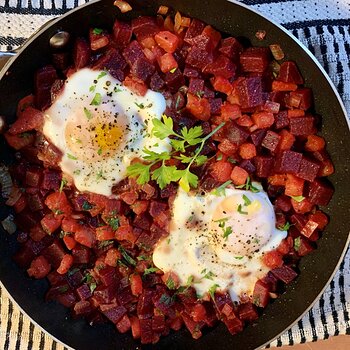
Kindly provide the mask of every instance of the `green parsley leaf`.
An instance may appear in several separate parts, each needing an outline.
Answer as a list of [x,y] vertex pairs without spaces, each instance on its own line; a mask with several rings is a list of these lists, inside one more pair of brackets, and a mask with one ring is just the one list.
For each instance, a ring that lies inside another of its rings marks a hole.
[[108,224],[112,229],[114,231],[118,229],[119,225],[119,218],[113,217],[108,220]]
[[101,104],[102,102],[102,97],[100,93],[96,93],[93,99],[90,103],[90,105],[94,105],[97,106]]
[[226,240],[227,239],[229,235],[233,233],[232,227],[228,226],[230,227],[226,227],[224,230],[224,232],[223,236]]
[[101,249],[105,247],[107,247],[112,244],[113,244],[114,241],[112,240],[103,240],[105,241],[100,241],[98,244],[98,248]]
[[201,137],[203,133],[203,130],[201,126],[195,126],[195,127],[188,129],[186,128],[188,127],[183,127],[181,131],[181,134],[186,142],[192,146],[201,143],[202,141]]
[[219,161],[223,159],[223,154],[221,153],[217,156],[216,160]]
[[96,180],[99,180],[104,179],[103,172],[102,170],[99,170],[96,175]]
[[168,152],[164,152],[158,153],[150,150],[146,148],[144,148],[142,152],[146,155],[142,157],[145,158],[143,159],[153,162],[153,161],[157,162],[163,160],[169,160],[171,157],[169,153]]
[[141,185],[146,183],[150,181],[150,169],[152,165],[152,164],[149,165],[141,163],[135,163],[127,167],[127,176],[132,177],[137,177],[137,183]]
[[91,111],[89,111],[85,106],[84,108],[84,112],[87,119],[89,120],[93,118]]
[[62,178],[60,185],[59,192],[61,193],[63,190],[65,186],[66,186],[68,181],[64,178]]
[[68,153],[67,152],[67,157],[72,160],[77,160],[78,158]]
[[58,209],[54,209],[52,210],[55,215],[60,215],[64,213],[64,212]]
[[163,164],[161,167],[160,167],[154,170],[152,176],[152,180],[156,180],[161,190],[162,189],[163,189],[169,184],[173,181],[178,181],[182,175],[182,172],[175,167],[177,166],[167,166]]
[[[175,151],[185,152],[186,151],[185,142],[184,140],[171,139],[170,142],[171,146],[173,147]],[[182,156],[186,156],[183,154],[179,155]],[[193,159],[189,157],[187,157],[190,159]]]
[[99,148],[97,152],[98,155],[101,155],[102,153],[102,148]]
[[166,283],[166,287],[167,285],[168,289],[173,290],[171,289],[176,289],[176,286],[174,281],[172,277],[171,276],[167,279]]
[[107,75],[107,72],[103,71],[98,75],[97,79],[99,79]]
[[299,251],[301,243],[301,238],[300,236],[294,239],[294,247],[295,251]]
[[210,271],[206,273],[205,274],[203,277],[203,278],[211,280],[213,280],[213,277],[217,276],[212,272]]
[[237,210],[240,214],[246,215],[249,213],[247,212],[242,210],[242,206],[243,205],[239,204]]
[[150,260],[150,257],[149,256],[141,255],[137,257],[137,260],[141,261],[145,261]]
[[94,28],[93,30],[93,34],[98,35],[102,34],[103,30],[103,29],[98,28]]
[[90,85],[89,91],[91,92],[95,92],[96,86],[97,85],[92,85],[91,87]]
[[293,226],[293,224],[291,224],[288,222],[287,222],[282,226],[278,226],[277,229],[283,231],[288,231],[291,226]]
[[230,180],[228,181],[227,181],[218,187],[212,190],[211,193],[213,195],[217,196],[221,196],[225,195],[225,191],[226,187],[232,183],[232,181]]
[[249,190],[253,192],[254,193],[258,193],[259,191],[259,189],[254,186],[251,181],[250,177],[248,176],[245,184],[237,186],[234,186],[237,188],[239,188],[237,189],[243,188],[248,191]]
[[153,125],[152,134],[156,137],[162,140],[172,135],[176,136],[176,135],[173,130],[173,121],[171,117],[167,117],[164,113],[162,117],[163,121],[163,123],[161,120],[155,119],[152,120]]
[[92,294],[97,287],[97,284],[94,282],[93,282],[89,284],[89,287]]
[[218,284],[215,284],[211,286],[208,292],[209,292],[210,295],[212,299],[214,299],[214,295],[216,291],[219,286]]
[[200,155],[196,158],[195,162],[197,166],[201,166],[202,165],[207,161],[208,157],[204,155]]
[[119,249],[120,252],[125,260],[129,265],[136,266],[137,263],[136,262],[126,251],[125,248],[120,245],[118,249]]
[[190,275],[192,276],[189,276],[186,282],[186,286],[191,286],[194,280],[194,276]]
[[218,223],[220,228],[226,227],[225,226],[225,224],[228,220],[228,218],[222,218],[214,221],[214,222]]
[[247,206],[249,206],[251,203],[251,201],[244,193],[243,196],[242,195],[244,201],[244,205]]
[[158,271],[159,271],[159,269],[155,267],[150,267],[152,268],[148,268],[144,270],[144,274],[143,274],[144,276],[150,274],[150,273],[154,273]]
[[235,256],[235,259],[240,260],[241,260],[245,257],[241,256]]
[[305,198],[306,197],[300,196],[291,196],[292,199],[299,203],[303,201]]
[[198,176],[190,172],[189,167],[184,170],[179,170],[181,173],[179,184],[184,191],[189,192],[190,188],[191,187],[196,188],[198,184]]

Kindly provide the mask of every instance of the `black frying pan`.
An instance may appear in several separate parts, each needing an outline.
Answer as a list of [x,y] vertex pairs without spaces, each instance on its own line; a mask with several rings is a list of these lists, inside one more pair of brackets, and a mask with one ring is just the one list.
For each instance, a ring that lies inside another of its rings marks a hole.
[[[111,27],[115,18],[130,19],[139,15],[154,15],[160,5],[168,5],[189,16],[199,18],[220,30],[235,36],[243,36],[249,39],[253,45],[262,45],[255,37],[256,30],[265,29],[268,35],[263,45],[279,43],[289,59],[296,60],[305,78],[305,85],[312,87],[315,98],[316,112],[322,115],[322,135],[327,139],[327,147],[337,170],[331,178],[336,190],[332,200],[327,208],[322,208],[330,215],[331,221],[319,242],[317,251],[302,259],[300,266],[300,275],[275,302],[269,305],[258,321],[248,327],[240,334],[231,337],[223,324],[208,330],[202,338],[195,341],[185,329],[161,339],[154,349],[227,349],[244,350],[257,348],[271,340],[289,327],[309,309],[316,298],[321,294],[343,257],[348,243],[349,229],[348,221],[349,217],[350,180],[348,169],[350,154],[350,136],[344,108],[332,84],[320,66],[307,50],[283,29],[250,9],[238,3],[230,3],[225,0],[147,0],[128,1],[133,5],[134,11],[123,15],[113,5],[113,0],[92,2],[73,11],[56,20],[29,40],[15,58],[8,63],[0,74],[0,115],[7,116],[10,123],[14,118],[18,100],[32,91],[33,72],[50,61],[49,39],[59,30],[69,31],[73,36],[86,34],[89,27]],[[35,281],[28,278],[26,272],[19,269],[11,259],[16,249],[16,238],[0,231],[0,280],[12,297],[33,320],[53,336],[71,347],[84,350],[94,349],[133,349],[139,345],[129,334],[125,335],[118,334],[112,325],[104,325],[91,327],[83,320],[72,320],[67,309],[53,302],[44,302],[44,296],[49,284],[44,280]],[[6,147],[3,138],[0,142],[1,161],[8,163],[13,157],[13,152]],[[5,206],[1,205],[0,215],[1,219],[7,215]]]

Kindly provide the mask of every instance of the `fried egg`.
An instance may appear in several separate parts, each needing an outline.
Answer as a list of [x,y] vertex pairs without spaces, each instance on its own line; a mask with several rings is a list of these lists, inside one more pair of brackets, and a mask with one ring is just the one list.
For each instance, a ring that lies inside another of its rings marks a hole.
[[186,193],[180,187],[173,205],[173,215],[170,225],[170,234],[156,245],[153,255],[153,263],[164,272],[175,272],[179,278],[181,285],[185,285],[189,279],[193,281],[193,286],[196,290],[198,295],[202,296],[214,287],[218,290],[228,290],[232,299],[238,302],[243,295],[252,296],[255,282],[265,276],[269,269],[261,260],[263,254],[276,248],[287,235],[287,231],[281,231],[275,228],[276,219],[273,207],[267,195],[257,183],[253,184],[260,189],[258,193],[231,188],[226,188],[222,196],[218,196],[211,193],[204,195]]
[[60,164],[62,171],[73,179],[76,187],[79,191],[87,191],[108,196],[112,194],[112,186],[126,177],[126,170],[133,158],[142,157],[142,151],[144,147],[156,152],[170,151],[169,139],[160,140],[151,136],[151,130],[153,126],[151,120],[155,118],[160,119],[166,107],[166,103],[162,94],[149,90],[143,98],[135,94],[107,72],[84,68],[71,75],[67,80],[63,89],[50,108],[45,111],[45,118],[43,133],[63,154]]

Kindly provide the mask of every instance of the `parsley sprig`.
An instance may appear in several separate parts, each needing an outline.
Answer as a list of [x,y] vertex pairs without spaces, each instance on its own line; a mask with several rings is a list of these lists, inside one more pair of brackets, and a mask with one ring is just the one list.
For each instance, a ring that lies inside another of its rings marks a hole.
[[[150,181],[150,179],[155,180],[161,189],[162,189],[172,182],[178,182],[181,187],[187,192],[192,188],[196,188],[198,184],[198,176],[191,172],[191,166],[195,165],[199,166],[205,163],[208,157],[200,154],[207,140],[220,129],[223,127],[224,123],[220,124],[209,134],[203,137],[203,131],[201,126],[196,126],[192,128],[183,127],[179,133],[175,132],[173,128],[173,119],[163,114],[162,120],[156,119],[152,120],[153,126],[152,135],[162,140],[171,136],[170,143],[174,151],[157,153],[146,148],[142,150],[144,154],[143,159],[148,163],[134,163],[127,168],[127,175],[130,177],[137,177],[137,184],[144,184]],[[174,165],[168,166],[165,162],[173,158],[178,160],[187,165],[185,169],[179,169]],[[188,154],[187,148],[193,146],[197,146],[194,152]],[[161,165],[155,169],[153,167],[157,164]]]

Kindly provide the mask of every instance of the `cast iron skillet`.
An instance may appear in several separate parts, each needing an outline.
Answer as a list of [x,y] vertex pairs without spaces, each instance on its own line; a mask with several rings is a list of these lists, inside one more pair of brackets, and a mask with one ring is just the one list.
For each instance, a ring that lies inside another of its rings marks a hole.
[[[134,8],[133,12],[122,15],[112,4],[113,0],[92,2],[79,8],[54,21],[27,42],[17,56],[7,64],[0,74],[0,115],[5,115],[10,123],[14,118],[16,105],[20,98],[32,92],[33,71],[49,62],[50,56],[49,39],[59,30],[69,31],[73,36],[86,34],[89,27],[111,27],[116,17],[127,19],[141,15],[154,15],[160,4],[172,6],[186,15],[199,18],[220,30],[235,36],[243,36],[249,39],[253,45],[262,45],[255,38],[256,31],[262,29],[267,31],[267,37],[263,44],[279,43],[289,59],[295,60],[300,68],[305,79],[305,85],[312,87],[315,97],[316,112],[323,116],[322,135],[327,139],[327,148],[335,165],[336,173],[330,178],[336,190],[332,200],[325,210],[330,216],[331,221],[319,242],[317,251],[302,259],[300,266],[300,276],[286,288],[286,292],[273,303],[268,306],[260,318],[238,335],[231,336],[223,324],[206,331],[202,338],[195,341],[185,329],[161,339],[154,349],[227,349],[244,350],[257,348],[276,337],[304,314],[324,289],[345,253],[348,239],[348,227],[350,190],[348,173],[350,142],[350,136],[346,118],[346,113],[337,93],[321,67],[307,50],[283,29],[255,12],[238,3],[230,3],[224,0],[142,0],[130,1]],[[0,280],[12,297],[34,321],[53,336],[71,347],[84,350],[97,349],[133,349],[139,345],[129,334],[125,335],[118,334],[112,325],[103,325],[91,327],[83,320],[72,320],[65,308],[53,302],[44,302],[44,296],[49,284],[45,280],[35,281],[28,278],[25,272],[18,268],[10,258],[16,250],[16,238],[0,231]],[[1,161],[8,164],[13,158],[13,152],[7,148],[2,138],[0,144]],[[1,204],[0,220],[7,215],[5,206]]]

